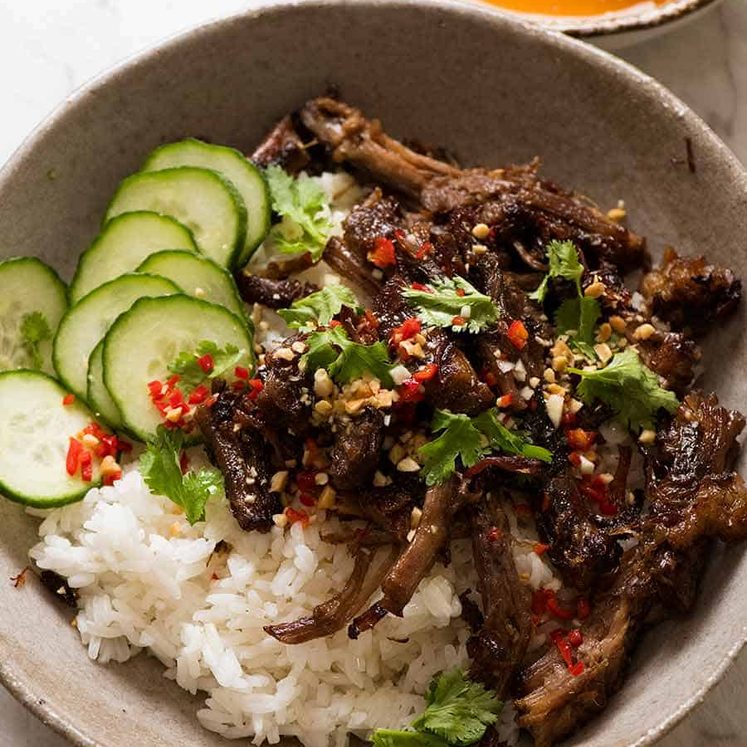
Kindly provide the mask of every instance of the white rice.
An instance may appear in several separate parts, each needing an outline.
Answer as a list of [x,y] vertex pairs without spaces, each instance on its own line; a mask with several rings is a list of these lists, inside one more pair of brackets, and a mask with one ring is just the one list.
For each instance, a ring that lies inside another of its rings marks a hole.
[[[295,735],[309,747],[345,744],[348,731],[364,736],[375,727],[403,727],[423,706],[422,694],[434,674],[466,663],[467,626],[461,621],[458,594],[473,583],[469,544],[454,542],[450,567],[436,566],[406,607],[402,619],[388,618],[353,642],[343,630],[330,637],[295,646],[282,645],[263,631],[263,626],[308,614],[343,584],[353,566],[346,549],[321,540],[319,530],[333,530],[337,520],[322,515],[304,530],[297,522],[285,533],[276,527],[267,535],[243,532],[232,517],[225,500],[210,502],[206,521],[191,527],[168,499],[152,496],[135,469],[112,487],[91,490],[83,502],[49,512],[40,527],[41,542],[30,551],[39,568],[54,570],[80,592],[77,626],[90,657],[101,662],[124,661],[146,648],[164,664],[167,676],[188,691],[208,693],[198,717],[205,727],[231,738],[251,737],[254,743],[277,742],[281,735]],[[227,553],[214,552],[221,539],[233,548]]]

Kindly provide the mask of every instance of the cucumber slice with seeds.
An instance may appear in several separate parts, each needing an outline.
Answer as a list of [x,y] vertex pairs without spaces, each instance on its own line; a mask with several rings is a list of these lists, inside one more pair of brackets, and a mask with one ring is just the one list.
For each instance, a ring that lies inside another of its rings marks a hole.
[[121,416],[117,407],[105,386],[103,378],[103,348],[104,340],[102,339],[93,350],[89,359],[87,377],[87,400],[97,417],[101,418],[110,426],[116,430],[121,430],[123,426]]
[[173,218],[152,212],[140,211],[120,215],[109,221],[95,240],[81,255],[70,289],[70,303],[75,303],[92,290],[110,280],[132,271],[151,254],[166,249],[181,249],[197,253],[197,247],[189,230]]
[[93,414],[81,403],[62,405],[66,392],[55,380],[43,373],[30,371],[11,371],[0,374],[0,411],[3,415],[3,426],[0,430],[0,492],[12,500],[34,507],[49,508],[80,500],[89,489],[100,485],[100,475],[94,459],[92,482],[69,476],[66,470],[66,457],[69,445],[69,437],[78,433],[93,420]]
[[120,214],[135,211],[151,211],[174,217],[191,231],[200,251],[223,267],[231,267],[243,248],[246,231],[246,209],[240,194],[228,180],[218,173],[207,169],[188,167],[180,167],[158,171],[137,173],[125,179],[120,185],[107,211],[106,222]]
[[246,361],[253,361],[251,336],[242,320],[221,306],[181,294],[165,297],[140,299],[114,322],[104,340],[104,382],[129,431],[145,441],[153,439],[162,420],[160,414],[152,402],[147,384],[154,380],[163,380],[169,376],[168,367],[182,352],[194,351],[202,340],[211,340],[223,349],[229,343],[247,352]]
[[[54,341],[53,364],[60,379],[78,397],[85,400],[87,395],[87,372],[90,355],[113,321],[123,312],[130,308],[136,300],[145,296],[157,296],[178,293],[182,290],[166,278],[137,273],[130,273],[108,282],[88,294],[69,310],[62,319]],[[131,352],[131,357],[136,356],[138,349],[136,345]]]
[[[31,257],[20,257],[0,261],[0,371],[25,368],[32,369],[40,361],[42,371],[53,373],[51,357],[52,351],[52,338],[67,307],[67,289],[54,270],[38,259]],[[51,337],[39,343],[37,357],[24,341],[22,330],[24,318],[38,311],[47,323]]]
[[138,271],[162,276],[174,281],[187,294],[225,307],[242,318],[246,315],[245,309],[239,298],[237,289],[231,274],[206,257],[182,251],[165,250],[150,256],[138,267]]
[[244,266],[269,231],[271,215],[269,192],[262,172],[239,151],[229,147],[207,143],[196,139],[187,139],[182,141],[167,144],[156,149],[148,158],[143,167],[142,171],[157,171],[174,167],[187,166],[200,167],[215,170],[227,178],[236,188],[243,198],[247,211],[247,229],[244,245],[237,259],[237,266]]

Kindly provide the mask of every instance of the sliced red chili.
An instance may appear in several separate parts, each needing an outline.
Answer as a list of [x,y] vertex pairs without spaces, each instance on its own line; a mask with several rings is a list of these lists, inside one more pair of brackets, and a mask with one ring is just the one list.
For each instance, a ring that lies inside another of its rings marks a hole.
[[454,316],[451,321],[453,327],[454,326],[463,326],[466,322],[466,320],[461,316]]
[[583,635],[580,629],[573,629],[568,632],[567,638],[569,643],[575,648],[578,648],[583,642]]
[[63,406],[68,406],[73,405],[76,399],[74,394],[70,393],[69,393],[63,397],[62,402]]
[[414,290],[418,290],[419,291],[432,293],[433,292],[431,288],[424,284],[419,282],[413,282],[410,287]]
[[248,393],[249,399],[255,399],[259,393],[263,390],[263,383],[261,379],[252,379],[247,382],[250,389]]
[[420,383],[413,379],[409,379],[401,384],[397,391],[399,396],[399,403],[406,404],[411,404],[421,402],[425,397],[425,393]]
[[507,335],[510,342],[516,349],[521,350],[527,345],[529,334],[524,324],[521,320],[515,320],[509,325]]
[[77,472],[83,448],[81,444],[78,440],[70,436],[69,441],[69,445],[66,457],[66,471],[70,476],[74,476]]
[[81,479],[86,482],[91,482],[93,477],[92,456],[90,452],[84,451],[80,455]]
[[234,372],[236,377],[240,379],[244,379],[245,380],[249,378],[249,370],[242,366],[236,366]]
[[197,358],[197,363],[204,373],[209,374],[214,370],[214,362],[213,358],[209,353]]
[[202,385],[198,385],[190,394],[188,398],[188,402],[193,405],[200,404],[204,402],[209,396],[209,391],[206,386]]
[[438,373],[438,364],[428,364],[414,373],[412,377],[414,380],[420,383],[424,383],[433,379]]
[[575,617],[575,612],[572,610],[568,610],[560,606],[557,600],[555,593],[550,590],[547,590],[547,608],[550,613],[559,619],[570,620]]
[[424,241],[420,246],[418,250],[415,255],[415,258],[419,260],[422,259],[428,255],[433,251],[433,246],[430,242]]
[[384,237],[380,237],[375,240],[373,251],[369,252],[368,259],[376,266],[381,269],[391,266],[396,264],[396,257],[394,244],[391,240]]
[[510,407],[513,403],[513,393],[508,393],[499,397],[496,403],[499,408],[505,408]]
[[312,491],[317,487],[316,482],[316,472],[312,471],[300,471],[296,476],[296,482],[299,488],[303,492],[308,492]]
[[550,546],[544,543],[535,543],[533,547],[534,553],[540,556],[544,554],[549,550]]
[[308,514],[303,510],[297,510],[291,507],[287,507],[284,512],[291,523],[299,522],[305,527],[309,524],[310,518]]

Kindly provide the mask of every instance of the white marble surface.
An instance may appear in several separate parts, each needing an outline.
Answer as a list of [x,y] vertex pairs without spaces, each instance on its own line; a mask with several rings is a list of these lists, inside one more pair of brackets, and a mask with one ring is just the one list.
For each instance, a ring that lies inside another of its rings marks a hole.
[[[34,126],[78,85],[127,56],[177,32],[218,16],[229,14],[253,5],[250,0],[62,0],[0,0],[0,163],[4,162]],[[709,15],[666,36],[638,44],[621,55],[667,85],[707,121],[747,164],[747,0],[729,0]],[[747,695],[747,653],[699,708],[660,743],[660,747],[742,747],[747,744],[747,710],[742,705]],[[66,742],[48,730],[0,688],[0,747],[63,747]]]

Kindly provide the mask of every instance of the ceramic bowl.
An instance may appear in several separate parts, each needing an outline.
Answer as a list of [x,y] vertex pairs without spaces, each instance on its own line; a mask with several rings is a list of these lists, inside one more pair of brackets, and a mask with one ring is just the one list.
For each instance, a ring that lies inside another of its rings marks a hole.
[[[426,0],[314,0],[297,3],[283,2],[200,28],[134,59],[83,88],[47,120],[13,157],[0,174],[0,255],[25,254],[41,256],[70,278],[78,254],[95,235],[106,204],[118,182],[141,164],[145,155],[159,143],[192,134],[249,151],[275,119],[332,84],[395,134],[449,147],[467,164],[505,164],[542,156],[544,174],[593,196],[605,207],[625,198],[633,228],[647,236],[656,255],[667,242],[686,252],[702,252],[747,276],[747,176],[730,152],[694,114],[654,81],[604,53],[566,37],[462,3]],[[32,577],[22,589],[0,582],[0,679],[30,710],[77,745],[112,747],[228,744],[200,728],[194,714],[200,703],[162,676],[162,667],[144,653],[125,665],[100,666],[89,660],[66,611]],[[627,683],[602,715],[568,742],[578,747],[628,747],[651,744],[697,703],[722,674],[745,640],[744,600],[747,596],[747,559],[740,548],[714,552],[695,613],[654,629],[636,654]],[[727,406],[744,406],[747,358],[742,316],[718,331],[709,344],[707,385],[718,390]],[[15,576],[27,563],[27,551],[34,542],[37,522],[11,502],[0,501],[0,579]],[[693,160],[688,166],[686,143],[689,139]]]
[[499,10],[557,31],[561,31],[579,38],[583,38],[605,49],[612,50],[621,49],[658,36],[702,17],[706,12],[715,8],[722,0],[671,0],[663,4],[656,4],[650,0],[643,1],[623,10],[592,16],[550,16]]

